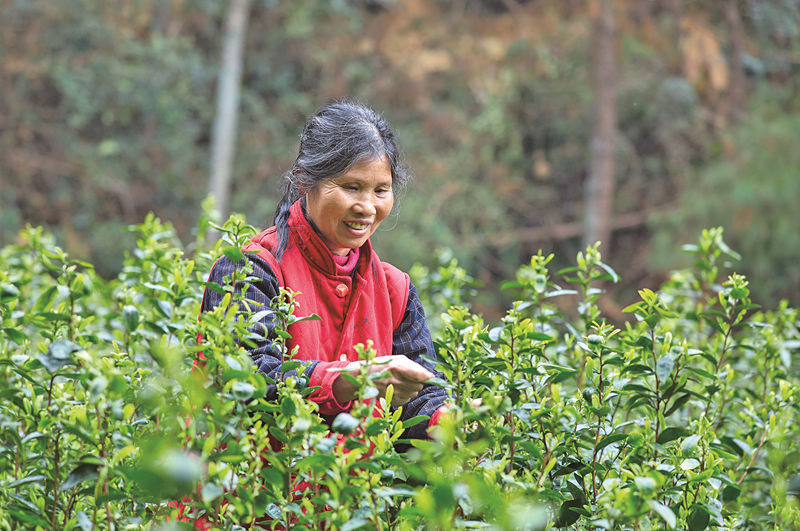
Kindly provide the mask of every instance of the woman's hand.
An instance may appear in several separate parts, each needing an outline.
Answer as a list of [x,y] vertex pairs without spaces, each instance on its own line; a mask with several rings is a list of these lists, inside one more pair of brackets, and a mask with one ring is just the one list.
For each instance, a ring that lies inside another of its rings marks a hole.
[[[386,377],[372,380],[373,385],[378,388],[381,397],[385,396],[386,390],[390,384],[394,387],[392,402],[393,407],[404,404],[416,396],[422,388],[424,382],[435,376],[423,366],[402,355],[377,356],[367,368],[369,374],[381,374],[386,373]],[[353,399],[357,388],[345,378],[335,378],[333,385],[333,394],[338,402],[343,403]],[[347,366],[345,372],[355,377],[359,375],[361,368],[365,362],[360,360],[351,363]]]

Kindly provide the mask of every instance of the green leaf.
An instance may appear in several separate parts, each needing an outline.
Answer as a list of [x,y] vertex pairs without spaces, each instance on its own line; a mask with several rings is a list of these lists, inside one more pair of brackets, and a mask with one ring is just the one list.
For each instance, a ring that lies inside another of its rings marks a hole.
[[627,438],[627,434],[623,433],[612,433],[599,441],[596,447],[596,451],[598,452],[609,445]]
[[700,439],[700,435],[693,435],[688,437],[682,442],[681,446],[681,450],[682,454],[686,455],[692,453],[697,446]]
[[[705,378],[710,379],[715,379],[715,376],[711,373],[702,369],[701,369],[694,367],[686,367],[686,369]],[[713,363],[716,363],[715,359]],[[702,356],[705,357],[705,355]]]
[[556,384],[566,380],[578,373],[578,370],[571,367],[561,366],[553,364],[548,364],[544,363],[539,366],[544,367],[550,375],[549,379],[549,383]]
[[640,335],[636,340],[635,345],[642,347],[647,350],[651,349],[652,347],[652,340],[648,337],[644,335]]
[[655,491],[657,485],[655,479],[651,477],[647,476],[638,476],[634,478],[634,482],[638,489],[642,492],[648,495]]
[[685,393],[675,399],[672,405],[668,408],[664,414],[665,418],[669,416],[676,411],[686,403],[691,397],[691,393]]
[[19,296],[20,292],[16,285],[5,282],[0,283],[0,301],[7,303]]
[[95,500],[96,505],[102,505],[106,503],[106,502],[110,502],[129,499],[129,495],[125,493],[115,489],[113,489],[106,493],[99,495]]
[[244,258],[244,254],[240,248],[236,247],[231,246],[225,247],[222,251],[223,255],[227,257],[231,262],[235,264]]
[[745,288],[738,287],[730,289],[729,296],[736,300],[739,300],[743,299],[749,295],[749,290]]
[[575,295],[578,293],[576,290],[566,289],[560,289],[554,290],[546,293],[544,298],[550,298],[559,296],[570,295]]
[[667,506],[661,503],[654,500],[648,500],[648,503],[653,510],[662,518],[670,529],[674,529],[676,527],[677,521],[676,517],[673,511]]
[[674,366],[674,361],[670,354],[665,354],[656,364],[656,374],[660,381],[661,382],[665,382],[669,377],[671,373]]
[[653,374],[653,369],[646,365],[642,364],[631,364],[624,367],[623,370],[625,372],[629,372],[633,374]]
[[452,389],[453,385],[447,381],[443,379],[438,377],[434,377],[424,382],[425,385],[430,385],[447,389]]
[[568,500],[563,502],[559,510],[558,516],[555,523],[556,527],[568,527],[577,522],[580,516],[578,509],[582,509],[583,503],[578,500]]
[[727,436],[721,436],[720,440],[724,446],[730,449],[734,452],[741,457],[746,453],[750,454],[750,447],[745,442],[738,439]]
[[[32,513],[41,516],[40,509],[34,504],[30,501],[18,494],[14,493],[8,493],[9,496],[15,500],[23,505],[23,507]],[[45,525],[49,527],[49,523]]]
[[331,436],[321,440],[315,445],[315,449],[319,452],[325,454],[332,452],[336,445],[336,440],[335,436]]
[[69,340],[60,340],[49,344],[47,353],[40,354],[36,357],[51,374],[56,372],[64,366],[72,364],[71,354],[76,351],[80,350],[80,346]]
[[22,332],[16,329],[12,328],[4,327],[2,330],[10,340],[19,345],[22,345],[24,341],[29,337]]
[[64,422],[64,432],[74,435],[83,441],[93,446],[97,443],[88,432],[79,426],[75,424],[71,424],[67,422]]
[[155,464],[160,472],[167,478],[179,485],[188,486],[194,484],[201,479],[203,472],[203,465],[199,458],[181,450],[173,449],[162,455]]
[[302,361],[298,360],[290,360],[282,364],[281,368],[281,372],[286,373],[290,371],[294,370],[298,368],[302,365]]
[[681,461],[680,468],[685,471],[689,471],[694,469],[700,466],[702,464],[696,459],[692,458],[688,458]]
[[14,481],[4,486],[7,488],[16,488],[23,485],[36,482],[42,482],[46,480],[46,476],[42,475],[32,475],[27,477]]
[[60,486],[59,491],[65,491],[87,480],[98,478],[98,466],[93,464],[82,463],[70,473],[64,483]]
[[244,381],[237,381],[232,384],[231,391],[236,400],[241,401],[245,401],[250,399],[253,395],[255,391],[255,387],[251,383]]
[[641,301],[629,305],[622,309],[623,314],[624,313],[634,313],[638,311],[645,306]]
[[355,516],[346,522],[341,528],[342,531],[353,531],[357,529],[361,528],[369,523],[369,521],[359,516]]
[[425,415],[419,415],[403,421],[402,425],[404,429],[409,428],[426,420],[430,418],[429,416]]
[[739,496],[741,492],[741,488],[737,485],[731,484],[723,488],[722,493],[722,497],[723,501],[735,501]]
[[163,300],[159,300],[157,303],[157,307],[164,317],[171,319],[173,315],[173,305],[169,301]]
[[224,493],[224,489],[218,484],[209,482],[205,484],[202,488],[201,493],[202,501],[206,504],[210,503],[216,499]]
[[215,292],[221,295],[225,295],[227,293],[226,292],[223,287],[218,284],[219,283],[211,282],[205,282],[204,285],[207,289],[210,289]]
[[[51,527],[50,523],[42,516],[40,512],[32,513],[26,504],[26,509],[14,504],[10,504],[3,509],[16,520],[27,523],[34,524],[29,528],[34,528],[38,526],[44,529],[47,529]],[[12,493],[11,496],[20,501],[19,496]]]
[[706,529],[710,520],[710,516],[707,510],[701,504],[694,504],[687,518],[687,524],[689,531],[702,531]]
[[157,284],[155,284],[150,282],[146,282],[142,284],[144,285],[143,286],[149,289],[162,292],[171,294],[172,293],[170,289],[164,286]]
[[282,512],[279,506],[271,502],[266,508],[266,512],[267,516],[268,516],[274,520],[279,520],[282,516]]
[[33,313],[41,313],[51,305],[57,293],[57,286],[51,286],[42,293],[34,304],[33,309]]
[[87,514],[83,511],[78,511],[77,516],[78,524],[82,531],[92,531],[93,527],[92,523],[90,519]]
[[296,411],[296,407],[294,403],[289,396],[283,398],[281,402],[281,413],[287,418],[295,415]]
[[100,396],[104,393],[108,385],[108,380],[102,375],[98,375],[97,377],[93,378],[89,385],[89,397],[92,402],[96,402]]
[[357,419],[348,413],[343,412],[338,414],[331,425],[332,431],[342,434],[347,435],[349,434],[358,427],[359,423],[358,419]]
[[686,429],[678,427],[668,427],[661,432],[658,437],[656,442],[660,444],[664,444],[671,441],[676,439],[688,433]]
[[702,316],[703,320],[707,322],[714,330],[724,335],[725,333],[718,321],[712,317],[708,316],[704,313]]
[[611,279],[614,283],[618,283],[619,281],[619,275],[611,267],[604,263],[601,262],[597,264],[602,268],[610,275]]
[[499,326],[492,328],[489,332],[489,338],[492,343],[497,343],[501,341],[501,339],[503,328]]
[[378,397],[380,393],[379,389],[376,387],[371,385],[367,385],[363,390],[361,394],[361,400],[367,400]]

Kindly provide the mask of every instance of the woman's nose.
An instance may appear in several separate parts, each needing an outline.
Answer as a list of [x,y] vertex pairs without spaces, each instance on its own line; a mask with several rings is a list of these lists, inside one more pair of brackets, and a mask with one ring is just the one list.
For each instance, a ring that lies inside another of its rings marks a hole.
[[372,198],[366,195],[361,195],[358,200],[354,206],[354,210],[360,214],[367,216],[373,216],[377,211],[374,202]]

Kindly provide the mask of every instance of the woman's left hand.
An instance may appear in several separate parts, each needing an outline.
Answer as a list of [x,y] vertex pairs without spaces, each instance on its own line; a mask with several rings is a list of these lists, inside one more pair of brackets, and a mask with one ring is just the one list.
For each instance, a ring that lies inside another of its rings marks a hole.
[[[423,387],[424,382],[434,377],[432,373],[424,367],[403,355],[377,356],[368,367],[368,374],[385,374],[384,377],[373,380],[373,384],[378,388],[381,397],[385,396],[386,391],[389,385],[393,386],[392,406],[398,406],[404,404],[415,397]],[[333,384],[333,392],[335,399],[341,403],[354,399],[356,387],[345,378],[337,378]],[[358,376],[364,361],[353,361],[347,366],[345,371],[353,376]]]

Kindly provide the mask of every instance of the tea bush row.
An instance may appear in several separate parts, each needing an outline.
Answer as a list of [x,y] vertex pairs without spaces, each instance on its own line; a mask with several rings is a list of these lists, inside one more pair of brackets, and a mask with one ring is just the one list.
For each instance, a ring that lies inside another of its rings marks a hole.
[[[252,316],[229,286],[209,286],[228,294],[215,312],[198,315],[205,277],[216,257],[242,258],[240,247],[254,231],[236,215],[216,231],[222,236],[212,249],[205,245],[206,219],[194,243],[184,248],[171,227],[150,215],[136,230],[139,244],[126,255],[120,275],[110,282],[97,277],[91,265],[65,255],[41,229],[28,227],[0,257],[0,529],[123,529],[191,527],[195,518],[218,528],[401,529],[785,529],[800,528],[797,352],[800,345],[797,311],[784,304],[768,312],[754,305],[745,277],[727,271],[727,262],[736,258],[717,229],[705,231],[697,244],[684,249],[694,257],[694,267],[674,273],[659,291],[641,290],[635,303],[624,309],[632,319],[621,327],[609,323],[596,304],[605,284],[616,281],[616,273],[602,262],[597,245],[578,254],[575,266],[555,273],[548,268],[552,256],[538,253],[504,286],[518,298],[499,323],[487,323],[465,305],[473,280],[446,255],[433,270],[415,266],[411,272],[429,310],[444,379],[433,383],[449,388],[454,406],[429,440],[403,440],[403,430],[424,418],[402,422],[387,398],[380,399],[384,413],[376,418],[369,403],[378,393],[365,374],[355,379],[362,400],[327,427],[306,397],[311,391],[284,343],[283,377],[273,381],[256,372],[242,345],[253,339]],[[274,303],[282,342],[296,316],[293,295],[286,291]],[[230,283],[249,282],[246,270]],[[367,344],[360,351],[368,359],[375,355]],[[189,522],[174,522],[181,509]]]

